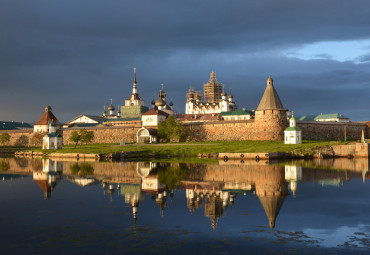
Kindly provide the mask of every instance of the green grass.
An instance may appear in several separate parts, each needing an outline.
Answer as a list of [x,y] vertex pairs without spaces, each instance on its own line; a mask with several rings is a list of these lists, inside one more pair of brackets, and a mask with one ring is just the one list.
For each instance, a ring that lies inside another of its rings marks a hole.
[[209,142],[197,142],[179,143],[157,144],[147,145],[128,144],[125,146],[118,146],[118,144],[90,144],[79,146],[75,149],[73,145],[64,146],[62,150],[46,150],[36,149],[33,151],[42,151],[46,153],[52,153],[56,152],[63,153],[92,153],[107,154],[125,151],[140,151],[141,156],[148,156],[152,155],[161,156],[167,155],[178,156],[195,156],[201,153],[207,153],[237,152],[250,153],[261,152],[265,153],[272,152],[293,152],[297,154],[312,154],[316,149],[333,145],[344,144],[344,142],[324,141],[313,141],[309,140],[300,145],[286,145],[281,141],[231,141]]

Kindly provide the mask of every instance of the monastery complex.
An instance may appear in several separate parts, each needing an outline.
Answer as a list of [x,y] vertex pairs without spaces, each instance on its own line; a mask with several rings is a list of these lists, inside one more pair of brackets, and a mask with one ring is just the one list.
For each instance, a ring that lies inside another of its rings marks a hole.
[[361,122],[350,122],[349,118],[339,114],[317,115],[295,117],[291,116],[290,111],[283,106],[272,78],[268,77],[264,93],[256,110],[238,109],[231,93],[227,94],[224,86],[217,81],[215,72],[211,72],[208,83],[203,85],[203,93],[191,87],[186,94],[185,114],[179,114],[174,111],[172,99],[169,101],[163,85],[159,91],[157,100],[152,100],[150,107],[146,106],[144,101],[139,94],[139,87],[137,81],[135,68],[132,89],[132,93],[124,101],[124,106],[118,106],[116,113],[111,99],[110,106],[104,108],[101,115],[94,116],[82,114],[64,124],[60,122],[54,115],[50,106],[46,107],[44,113],[34,127],[12,122],[3,122],[0,133],[9,133],[11,137],[10,144],[19,145],[31,140],[35,133],[50,133],[49,128],[50,122],[54,123],[58,131],[63,137],[63,144],[71,144],[69,138],[72,131],[84,129],[94,132],[94,143],[144,142],[149,143],[157,141],[157,128],[160,121],[164,121],[169,116],[176,118],[182,125],[186,134],[186,141],[218,141],[261,140],[284,141],[286,143],[300,143],[304,140],[360,140],[363,132],[365,137],[370,137],[368,124]]

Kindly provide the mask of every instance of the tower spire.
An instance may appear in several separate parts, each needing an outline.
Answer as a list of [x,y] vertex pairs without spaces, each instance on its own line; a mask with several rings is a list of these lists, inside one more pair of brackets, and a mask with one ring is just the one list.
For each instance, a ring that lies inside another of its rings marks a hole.
[[134,72],[134,76],[133,85],[132,94],[137,94],[137,88],[136,83],[137,85],[136,76],[136,68],[133,68]]
[[136,68],[133,68],[134,72],[134,79],[133,84],[136,85],[137,84],[136,77]]

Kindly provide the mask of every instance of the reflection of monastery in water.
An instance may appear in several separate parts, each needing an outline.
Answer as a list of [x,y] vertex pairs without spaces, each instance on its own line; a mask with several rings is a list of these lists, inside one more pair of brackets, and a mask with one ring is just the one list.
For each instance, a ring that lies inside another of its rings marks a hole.
[[154,208],[161,216],[165,216],[165,211],[168,204],[168,194],[173,197],[173,191],[168,189],[165,183],[161,183],[160,180],[165,181],[162,174],[169,170],[169,166],[183,169],[184,174],[179,181],[176,189],[185,189],[186,204],[191,214],[197,210],[204,210],[204,215],[208,218],[213,229],[218,227],[220,218],[225,216],[225,210],[237,206],[240,200],[239,196],[249,193],[257,196],[268,220],[268,225],[274,229],[279,212],[282,207],[286,196],[290,193],[295,197],[299,192],[299,182],[314,182],[320,185],[333,185],[342,184],[354,178],[370,179],[368,159],[352,161],[348,160],[324,160],[317,163],[325,168],[332,167],[338,169],[353,169],[339,171],[335,170],[304,167],[305,161],[283,165],[271,165],[264,162],[247,161],[243,163],[236,161],[221,162],[217,164],[192,164],[140,162],[113,163],[109,162],[86,162],[78,164],[89,164],[94,169],[93,175],[87,176],[73,174],[72,168],[77,162],[61,162],[48,159],[44,160],[34,160],[9,158],[0,160],[0,164],[3,168],[0,173],[4,182],[20,176],[26,176],[32,174],[33,179],[44,192],[45,198],[51,198],[51,193],[62,178],[62,171],[67,179],[82,187],[98,183],[103,185],[103,193],[110,197],[111,201],[124,198],[124,202],[131,207],[133,220],[136,224],[140,211],[140,204],[147,198],[151,196]]
[[59,162],[49,159],[43,159],[42,161],[43,167],[42,171],[37,171],[33,172],[33,179],[39,186],[44,192],[44,195],[45,199],[49,199],[51,196],[51,192],[53,191],[57,184],[62,178],[63,162]]

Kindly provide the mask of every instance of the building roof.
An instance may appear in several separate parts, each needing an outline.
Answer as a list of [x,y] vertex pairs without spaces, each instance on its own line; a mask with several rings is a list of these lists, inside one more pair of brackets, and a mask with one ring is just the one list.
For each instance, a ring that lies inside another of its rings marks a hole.
[[251,111],[246,110],[242,109],[236,109],[238,110],[227,112],[222,112],[221,111],[220,116],[227,116],[242,115],[250,115],[254,113]]
[[267,81],[267,86],[264,93],[262,98],[257,109],[258,110],[285,110],[277,93],[273,85],[273,81],[271,77],[269,77]]
[[297,117],[297,120],[306,121],[324,120],[325,119],[337,119],[335,118],[342,119],[349,119],[348,117],[342,116],[344,115],[337,113],[333,113],[335,114],[325,114],[313,115],[309,115]]
[[143,116],[148,115],[158,115],[167,116],[165,117],[169,116],[169,114],[161,110],[152,109],[142,114]]
[[58,120],[51,111],[51,107],[50,106],[46,106],[44,114],[41,117],[35,124],[36,125],[49,125],[50,120],[51,121],[57,124],[59,124],[59,122]]
[[51,137],[49,138],[56,137],[61,137],[61,135],[59,133],[55,132],[51,133],[47,133],[44,137]]
[[100,116],[88,115],[83,114],[81,115],[80,115],[69,121],[66,123],[68,124],[73,121],[79,118],[84,116],[92,120],[97,122],[98,123],[102,123],[105,119],[105,118]]
[[179,114],[175,117],[181,121],[215,121],[220,119],[220,113],[215,113],[211,114]]
[[348,117],[342,116],[344,115],[337,113],[333,113],[335,114],[321,114],[316,116],[315,120],[324,119],[331,119],[335,118],[342,119],[349,119]]
[[0,121],[0,130],[15,130],[26,129],[30,129],[34,128],[30,124],[22,122],[6,121]]
[[285,131],[301,131],[301,129],[297,127],[289,127],[284,130]]
[[67,126],[70,128],[71,127],[94,127],[100,124],[98,123],[73,123]]
[[139,132],[139,131],[144,129],[148,131],[151,136],[156,136],[157,134],[157,129],[143,127],[141,128],[140,128],[138,132]]
[[132,121],[138,121],[142,119],[140,118],[109,118],[105,119],[103,123],[114,122]]

